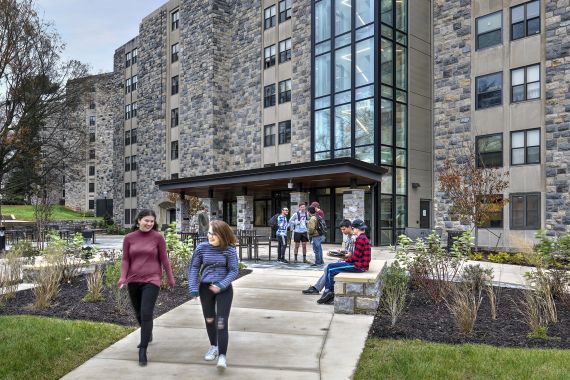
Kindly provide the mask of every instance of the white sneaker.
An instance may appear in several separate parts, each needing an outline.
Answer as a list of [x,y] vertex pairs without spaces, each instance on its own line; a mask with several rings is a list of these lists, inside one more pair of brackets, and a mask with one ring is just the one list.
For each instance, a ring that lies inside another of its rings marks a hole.
[[223,372],[227,367],[227,365],[226,356],[222,354],[221,356],[220,354],[218,360],[217,365],[218,371]]
[[211,361],[215,360],[218,356],[218,347],[216,346],[210,346],[210,347],[206,354],[204,358],[207,361]]

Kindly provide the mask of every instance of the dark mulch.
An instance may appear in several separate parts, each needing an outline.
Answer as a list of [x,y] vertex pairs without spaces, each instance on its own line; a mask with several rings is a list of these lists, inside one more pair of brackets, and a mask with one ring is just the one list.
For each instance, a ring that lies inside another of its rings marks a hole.
[[[103,289],[104,300],[99,302],[82,302],[87,290],[86,276],[80,276],[71,283],[65,283],[61,285],[59,294],[51,308],[43,310],[34,310],[29,307],[33,302],[33,296],[32,289],[18,292],[16,298],[8,301],[0,309],[0,315],[36,315],[75,320],[87,320],[112,323],[134,327],[137,323],[129,302],[127,305],[125,314],[121,314],[116,311],[114,301],[108,289]],[[175,287],[171,290],[161,290],[155,307],[154,317],[157,317],[188,301],[189,297],[188,286],[177,280]],[[238,279],[252,272],[252,269],[242,269],[239,274]]]
[[476,343],[507,347],[564,348],[570,348],[570,310],[564,304],[556,302],[559,323],[548,325],[548,335],[556,339],[533,339],[528,337],[529,329],[518,310],[523,294],[523,290],[507,288],[497,288],[498,296],[497,320],[490,319],[490,304],[485,296],[480,307],[473,335],[469,337],[462,336],[457,331],[451,314],[444,303],[437,304],[417,289],[412,290],[410,302],[394,328],[390,327],[390,318],[379,308],[369,335],[381,338],[396,339],[417,339],[434,342],[457,344],[468,343]]

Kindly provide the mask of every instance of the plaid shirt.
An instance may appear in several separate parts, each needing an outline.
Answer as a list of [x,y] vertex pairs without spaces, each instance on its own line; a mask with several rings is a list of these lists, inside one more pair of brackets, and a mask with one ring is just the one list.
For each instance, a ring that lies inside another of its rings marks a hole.
[[366,235],[363,233],[356,238],[354,245],[354,251],[353,255],[345,260],[346,262],[353,263],[355,268],[365,271],[369,270],[369,264],[371,260],[371,247],[370,242]]

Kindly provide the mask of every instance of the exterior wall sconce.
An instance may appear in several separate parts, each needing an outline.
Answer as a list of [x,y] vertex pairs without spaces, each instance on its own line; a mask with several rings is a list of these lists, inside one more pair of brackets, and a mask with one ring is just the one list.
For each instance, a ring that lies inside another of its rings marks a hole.
[[420,187],[420,183],[414,182],[411,184],[413,189],[416,189]]

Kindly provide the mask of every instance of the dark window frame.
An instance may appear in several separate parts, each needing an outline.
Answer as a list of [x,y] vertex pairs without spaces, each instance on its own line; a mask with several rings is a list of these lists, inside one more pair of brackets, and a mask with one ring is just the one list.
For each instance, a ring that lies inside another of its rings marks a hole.
[[275,124],[266,124],[268,125],[264,125],[264,147],[275,146]]
[[137,157],[138,156],[134,155],[130,157],[131,165],[131,171],[136,171],[137,169]]
[[96,124],[96,116],[89,116],[89,126],[95,126]]
[[137,182],[131,182],[130,191],[131,197],[136,197],[137,195]]
[[90,143],[94,143],[96,140],[96,136],[95,132],[90,132],[89,135],[89,141]]
[[[276,5],[272,5],[264,9],[264,29],[266,30],[276,26],[276,19],[277,9]],[[268,14],[268,10],[269,12],[269,17]]]
[[96,172],[96,169],[94,165],[90,165],[88,170],[89,176],[95,176]]
[[131,144],[133,144],[137,143],[137,128],[133,128],[132,130],[131,128]]
[[127,224],[131,224],[131,213],[130,209],[124,209],[124,223]]
[[[504,228],[504,220],[505,222],[504,213],[504,208],[500,208],[502,210],[492,213],[491,219],[488,222],[481,226],[478,227],[483,228],[490,229],[493,228],[500,228],[500,229]],[[492,202],[496,200],[502,203],[504,196],[501,194],[497,194],[495,195],[488,195],[484,197],[488,199]],[[498,217],[500,213],[500,218],[493,218],[493,216]]]
[[171,128],[174,128],[178,126],[179,124],[179,108],[175,108],[171,110]]
[[[527,6],[532,3],[537,2],[534,0],[521,4],[519,4],[510,8],[510,37],[511,41],[515,41],[521,39],[539,34],[541,34],[542,23],[541,22],[541,16],[540,1],[537,1],[539,4],[539,12],[538,16],[529,19],[527,13]],[[513,23],[513,10],[520,7],[524,7],[524,20],[516,23]],[[538,20],[538,32],[533,34],[528,34],[528,23],[533,20]],[[514,38],[513,34],[514,26],[522,23],[524,27],[524,32],[522,36]]]
[[179,9],[177,9],[171,12],[171,30],[173,31],[178,29],[179,27]]
[[125,183],[124,190],[125,199],[126,198],[130,198],[131,196],[130,187],[130,183]]
[[137,90],[138,84],[138,75],[133,75],[131,79],[131,92]]
[[125,94],[127,94],[131,92],[131,78],[129,78],[125,80]]
[[288,121],[283,121],[278,123],[278,144],[286,144],[291,142],[291,120],[286,120]]
[[95,183],[93,182],[89,182],[88,185],[88,192],[90,193],[94,193],[95,191]]
[[89,199],[88,202],[88,209],[90,210],[94,210],[95,208],[95,201],[93,199]]
[[276,102],[276,84],[272,83],[274,84],[266,85],[264,88],[264,108],[275,106]]
[[129,67],[131,64],[131,53],[130,51],[125,54],[125,67]]
[[129,120],[131,117],[131,110],[132,106],[131,104],[127,104],[126,106],[125,104],[125,120]]
[[132,51],[131,65],[133,65],[137,63],[138,61],[138,48],[134,48]]
[[171,77],[171,95],[175,95],[178,94],[179,90],[179,77],[178,75]]
[[174,160],[179,159],[179,149],[178,140],[171,142],[171,160]]
[[[279,104],[285,103],[291,101],[291,97],[292,85],[291,79],[287,79],[279,82]],[[283,91],[282,87],[284,87]]]
[[89,149],[89,159],[94,159],[96,158],[95,149],[91,149],[90,151]]
[[[475,18],[475,30],[476,28],[475,36],[476,50],[481,50],[504,44],[503,43],[503,19],[502,10],[497,11]],[[497,14],[497,13],[501,13],[501,23],[500,27],[486,32],[480,35],[478,29],[478,21],[481,19]],[[481,48],[480,46],[479,37],[484,35],[488,35],[499,31],[500,38],[500,42],[492,45],[486,46]]]
[[[264,69],[270,68],[276,64],[276,48],[277,50],[276,44],[274,44],[264,48]],[[269,57],[267,54],[269,51]]]
[[[481,110],[495,107],[502,106],[503,102],[503,86],[504,88],[503,79],[503,74],[501,70],[500,72],[496,72],[478,76],[475,79],[475,92],[476,110]],[[479,96],[481,94],[485,94],[493,91],[481,93],[478,92],[478,85],[479,81],[487,77],[493,76],[500,75],[501,80],[500,99],[500,103],[487,106],[483,107],[480,105]]]
[[131,171],[131,157],[129,156],[127,157],[125,157],[124,164],[124,171],[127,172]]
[[[542,88],[541,79],[542,79],[541,72],[541,67],[540,63],[536,64],[533,64],[514,68],[510,70],[511,78],[510,76],[511,86],[510,97],[511,103],[518,103],[530,100],[536,100],[541,99],[541,92]],[[515,87],[524,86],[524,98],[520,100],[514,100],[514,95],[513,76],[512,72],[523,69],[524,75],[524,83]],[[538,81],[530,82],[527,81],[527,70],[533,66],[538,66],[538,70],[539,76]],[[534,98],[528,98],[528,84],[539,83],[539,96]]]
[[[475,142],[476,162],[477,168],[481,168],[503,167],[504,163],[503,157],[504,153],[504,148],[503,133],[495,133],[491,134],[476,136]],[[481,155],[490,155],[494,153],[498,153],[499,151],[494,152],[490,152],[480,153],[479,148],[479,141],[485,138],[490,138],[496,136],[500,136],[501,140],[500,163],[495,165],[490,165],[483,162],[485,158]]]
[[[540,228],[542,220],[541,209],[541,194],[538,192],[529,192],[527,193],[511,193],[509,196],[509,212],[510,224],[509,228],[512,230],[536,230]],[[522,197],[524,200],[523,221],[520,225],[514,226],[513,208],[514,204],[513,197]],[[528,216],[528,197],[538,197],[537,201],[538,209],[536,210],[537,214],[537,224],[529,224],[528,221],[529,217]]]
[[179,43],[176,43],[171,45],[171,63],[174,63],[178,61],[178,49]]
[[279,23],[281,23],[291,19],[292,15],[292,0],[281,0],[279,3]]
[[131,143],[131,130],[127,131],[125,131],[124,144],[125,146],[129,146]]
[[138,102],[133,102],[131,105],[131,118],[133,118],[137,116],[138,106]]
[[[519,130],[515,131],[511,131],[510,136],[510,165],[513,166],[532,165],[541,163],[541,142],[542,138],[541,133],[541,128],[531,128],[533,129]],[[532,131],[539,131],[539,141],[538,145],[533,145],[529,146],[527,143],[528,139],[527,138],[528,132]],[[524,147],[513,148],[513,135],[516,133],[524,133]],[[524,163],[513,163],[513,151],[516,149],[524,149]],[[529,162],[528,157],[528,148],[538,147],[538,162]]]
[[[291,60],[291,38],[289,38],[279,42],[279,63],[283,63]],[[284,49],[282,51],[282,44],[284,45]],[[289,43],[289,48],[287,48],[287,43]]]

